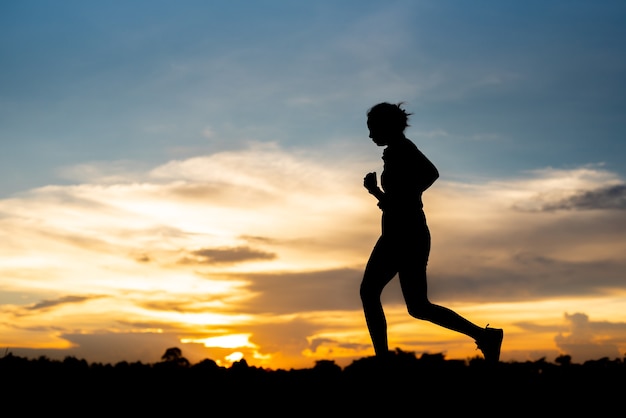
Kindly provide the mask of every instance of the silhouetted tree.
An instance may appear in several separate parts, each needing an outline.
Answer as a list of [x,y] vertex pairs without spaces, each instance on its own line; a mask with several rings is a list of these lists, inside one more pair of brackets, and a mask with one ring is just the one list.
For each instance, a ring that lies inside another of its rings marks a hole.
[[570,355],[561,355],[557,357],[556,357],[555,361],[556,363],[561,365],[562,366],[567,366],[571,365],[571,359],[572,359]]
[[189,360],[182,356],[182,352],[180,348],[176,347],[172,347],[167,349],[161,358],[163,362],[171,365],[175,365],[181,367],[189,367],[190,365]]
[[317,360],[315,363],[314,370],[321,372],[325,374],[340,374],[342,370],[340,366],[336,364],[334,360]]
[[231,368],[233,370],[245,370],[249,369],[249,366],[247,362],[244,358],[241,359],[232,363]]
[[214,371],[219,369],[220,367],[214,360],[210,359],[204,359],[198,363],[193,366],[193,368],[202,370],[207,371]]

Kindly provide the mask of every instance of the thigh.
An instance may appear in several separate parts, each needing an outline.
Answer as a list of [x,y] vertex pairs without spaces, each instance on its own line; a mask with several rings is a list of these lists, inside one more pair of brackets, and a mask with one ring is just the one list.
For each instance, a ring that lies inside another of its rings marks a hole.
[[401,269],[399,273],[399,280],[403,296],[408,307],[409,306],[419,306],[428,302],[428,297],[426,267],[421,267],[416,265],[409,268]]
[[419,303],[427,301],[427,266],[430,249],[430,235],[427,229],[426,229],[405,242],[399,264],[399,279],[404,298],[408,304]]
[[361,286],[362,291],[377,293],[382,292],[383,288],[391,281],[398,271],[398,255],[394,248],[393,242],[381,235],[372,251],[366,266]]

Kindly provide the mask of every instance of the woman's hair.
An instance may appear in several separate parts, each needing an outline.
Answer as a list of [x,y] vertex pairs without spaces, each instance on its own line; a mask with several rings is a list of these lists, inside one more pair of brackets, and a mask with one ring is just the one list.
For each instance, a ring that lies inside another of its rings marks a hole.
[[387,102],[383,102],[371,107],[367,113],[368,120],[372,121],[375,120],[382,123],[400,128],[402,131],[409,126],[408,122],[409,116],[412,114],[407,112],[402,108],[403,102],[396,104],[392,104]]

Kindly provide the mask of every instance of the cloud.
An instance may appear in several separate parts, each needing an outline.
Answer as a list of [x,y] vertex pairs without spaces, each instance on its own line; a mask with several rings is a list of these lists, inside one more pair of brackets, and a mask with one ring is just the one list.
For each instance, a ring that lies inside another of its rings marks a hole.
[[568,325],[568,330],[564,333],[560,333],[555,337],[555,341],[558,347],[566,354],[570,355],[575,362],[581,362],[587,359],[599,359],[604,357],[608,357],[612,359],[621,358],[624,354],[619,352],[619,346],[626,344],[626,323],[596,322],[589,320],[589,315],[582,313],[569,314],[565,313],[564,317]]
[[[214,315],[214,322],[218,324],[217,317],[223,314],[224,322],[231,322],[226,319],[231,315],[241,313],[238,307],[240,300],[247,298],[247,291],[235,280],[224,282],[222,289],[213,280],[206,290],[202,291],[185,289],[186,291],[173,294],[139,294],[132,298],[133,303],[138,307],[152,311],[158,318],[162,313],[174,312],[189,317],[195,314],[201,318],[208,315]],[[167,328],[167,322],[161,322],[121,321],[119,323],[132,324],[133,330],[136,326],[141,329],[147,328]],[[176,317],[170,317],[170,324],[176,324],[180,321],[173,320]],[[185,326],[178,324],[179,329]]]
[[[351,159],[327,149],[287,151],[273,144],[252,143],[247,148],[177,160],[141,171],[115,168],[111,177],[104,164],[76,184],[46,186],[0,200],[0,270],[3,294],[32,295],[23,300],[13,296],[0,313],[1,342],[14,347],[18,341],[30,341],[30,347],[57,347],[74,344],[89,344],[90,349],[99,349],[77,335],[169,333],[168,346],[174,346],[171,335],[196,340],[233,333],[251,335],[247,356],[275,355],[293,361],[329,355],[354,356],[368,346],[358,289],[367,257],[380,231],[380,209],[362,187],[362,174],[377,166],[380,160]],[[528,173],[523,177],[478,183],[439,181],[423,196],[433,242],[429,267],[429,295],[434,302],[485,305],[610,295],[624,290],[626,212],[618,210],[623,194],[623,179],[595,165],[567,170],[544,169]],[[385,290],[382,301],[401,317],[408,317],[396,279]],[[567,202],[580,209],[595,204],[598,210],[545,210]],[[26,313],[19,329],[13,326],[15,312]],[[412,344],[412,334],[402,335],[403,344]],[[563,347],[573,342],[560,339]],[[226,356],[233,352],[212,352]]]
[[605,190],[624,183],[613,173],[594,167],[584,167],[570,170],[537,170],[525,178],[501,180],[478,184],[464,184],[449,182],[442,185],[436,184],[424,197],[433,242],[429,267],[430,282],[429,289],[433,296],[445,300],[479,300],[483,298],[506,300],[534,300],[575,296],[587,296],[608,294],[623,287],[624,274],[626,263],[622,254],[626,252],[626,215],[624,211],[611,209],[585,210],[543,210],[542,208],[568,199],[580,190]]
[[181,345],[175,334],[155,333],[118,333],[100,332],[98,333],[64,334],[60,337],[67,341],[71,347],[62,349],[41,348],[37,349],[22,347],[11,348],[11,352],[15,355],[35,358],[43,355],[55,359],[62,359],[68,356],[72,356],[82,359],[86,359],[90,362],[97,362],[114,364],[120,361],[133,362],[137,361],[153,363],[159,361],[167,348]]
[[223,263],[230,264],[239,263],[252,260],[271,260],[276,258],[276,254],[253,249],[246,246],[240,246],[238,247],[204,248],[190,252],[189,255],[178,261],[182,264],[206,264],[210,265]]
[[239,309],[249,312],[263,314],[292,314],[321,311],[352,311],[360,309],[361,305],[358,292],[362,271],[348,268],[302,272],[276,272],[259,274],[249,273],[244,276],[249,282],[246,290],[255,296],[243,302]]
[[626,184],[620,184],[618,185],[610,186],[592,190],[581,191],[567,198],[557,202],[543,206],[542,209],[547,211],[556,210],[580,210],[607,209],[626,210]]
[[612,209],[624,209],[626,200],[626,184],[614,173],[601,169],[601,166],[588,166],[570,170],[543,169],[532,172],[530,178],[515,182],[519,199],[514,203],[514,207],[519,210],[538,211]]
[[69,295],[53,300],[44,300],[35,304],[26,307],[25,309],[29,311],[34,311],[47,310],[58,307],[63,305],[70,304],[80,303],[97,298],[103,297],[101,296],[75,296]]
[[[557,258],[548,257],[542,254],[540,250],[507,254],[501,261],[501,266],[494,266],[489,253],[493,252],[484,246],[476,257],[459,257],[451,262],[453,266],[442,271],[439,264],[433,265],[429,286],[429,292],[434,298],[452,301],[460,300],[478,302],[482,300],[517,301],[556,299],[576,296],[585,297],[608,295],[615,289],[622,288],[624,279],[623,271],[626,267],[624,260],[571,261]],[[465,267],[474,271],[468,273],[461,268],[462,262],[466,262]]]
[[[137,177],[130,172],[127,181],[110,184],[105,172],[103,182],[41,188],[0,202],[6,256],[4,266],[16,279],[53,265],[47,274],[66,284],[70,275],[95,267],[94,276],[103,278],[112,268],[142,288],[140,276],[154,274],[152,285],[165,269],[183,272],[190,278],[240,274],[261,308],[265,304],[281,311],[332,307],[333,297],[323,297],[324,289],[337,289],[347,302],[349,288],[359,281],[360,272],[378,232],[380,213],[367,194],[361,192],[361,167],[340,161],[316,161],[317,153],[287,152],[272,144],[251,144],[250,149],[218,153],[164,164]],[[434,240],[430,263],[431,293],[439,298],[470,301],[482,297],[504,300],[591,294],[599,294],[621,287],[624,216],[622,211],[603,212],[602,218],[583,211],[556,211],[543,208],[563,206],[563,202],[577,202],[575,207],[587,207],[595,201],[597,207],[615,207],[601,201],[620,202],[624,183],[612,173],[591,166],[570,170],[539,169],[524,178],[477,184],[464,184],[440,181],[425,195],[425,207]],[[290,295],[282,305],[262,302],[281,292]],[[320,296],[292,304],[308,291]],[[390,299],[401,304],[401,295],[391,288]],[[113,275],[108,280],[113,287],[124,281]],[[61,264],[53,261],[69,258],[73,261]],[[93,292],[87,279],[85,292]]]

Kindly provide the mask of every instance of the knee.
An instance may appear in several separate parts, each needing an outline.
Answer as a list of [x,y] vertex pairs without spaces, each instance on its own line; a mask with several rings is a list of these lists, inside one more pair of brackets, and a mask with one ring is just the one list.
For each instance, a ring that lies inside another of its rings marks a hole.
[[376,301],[379,301],[382,292],[377,291],[377,290],[370,286],[365,285],[362,283],[360,287],[360,297],[362,302],[364,303]]
[[360,290],[360,297],[362,301],[364,301],[370,298],[371,298],[371,292],[367,287],[362,284],[361,283]]
[[420,301],[422,302],[407,304],[407,308],[409,315],[417,319],[426,320],[430,319],[432,310],[431,309],[432,305],[427,301]]

